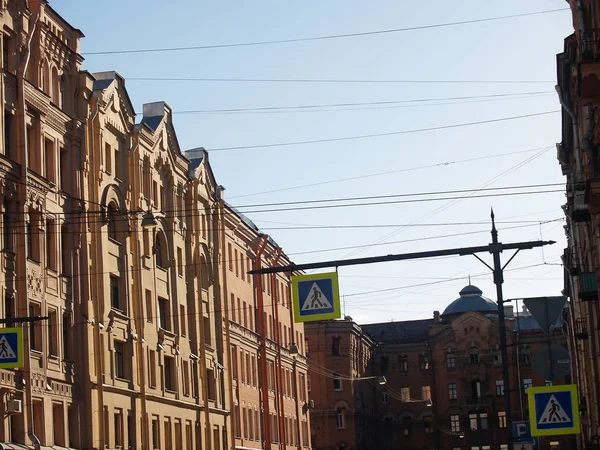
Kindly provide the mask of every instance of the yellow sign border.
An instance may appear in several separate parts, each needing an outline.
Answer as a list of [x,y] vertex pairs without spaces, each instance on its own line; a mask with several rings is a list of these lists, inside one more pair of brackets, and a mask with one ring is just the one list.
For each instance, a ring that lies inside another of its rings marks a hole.
[[[338,276],[337,272],[330,272],[328,273],[324,273],[292,276],[291,280],[292,284],[292,293],[294,317],[295,323],[318,321],[325,320],[336,319],[341,317],[341,313]],[[300,282],[314,280],[321,280],[324,279],[330,279],[332,283],[333,297],[333,313],[316,314],[308,316],[301,316],[300,312],[298,284]]]
[[[530,434],[533,436],[548,436],[559,435],[576,434],[580,433],[580,424],[579,409],[577,391],[577,387],[574,383],[569,385],[559,385],[549,386],[531,387],[527,390],[530,424]],[[535,408],[535,403],[534,394],[539,393],[564,392],[569,391],[571,397],[573,426],[568,428],[546,429],[537,429],[537,416]]]
[[24,367],[23,337],[23,328],[0,328],[0,335],[4,334],[17,333],[17,361],[9,363],[0,363],[0,368],[20,368]]

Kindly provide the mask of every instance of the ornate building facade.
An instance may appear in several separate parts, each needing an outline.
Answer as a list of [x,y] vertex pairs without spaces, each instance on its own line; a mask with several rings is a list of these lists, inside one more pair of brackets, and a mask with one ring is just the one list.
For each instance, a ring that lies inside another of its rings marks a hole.
[[[187,157],[179,146],[169,106],[164,101],[146,104],[138,121],[123,78],[116,72],[89,73],[82,70],[78,43],[83,36],[44,1],[0,1],[2,64],[3,133],[0,155],[2,242],[0,272],[2,292],[1,315],[9,324],[24,328],[24,368],[0,370],[0,445],[92,449],[161,449],[308,448],[309,417],[302,399],[306,397],[306,366],[302,325],[294,325],[290,313],[289,277],[253,278],[245,274],[253,266],[289,262],[282,250],[223,202],[224,188],[217,183],[205,151]],[[18,321],[26,316],[41,319],[30,323]]]
[[600,404],[597,400],[600,394],[600,353],[598,344],[600,337],[598,323],[600,319],[598,282],[600,222],[600,199],[599,195],[600,165],[599,151],[600,129],[598,110],[600,103],[600,87],[598,81],[600,74],[600,3],[596,0],[573,0],[568,2],[571,10],[574,33],[564,39],[564,52],[557,55],[557,92],[562,111],[562,140],[557,146],[557,157],[566,180],[566,203],[563,207],[566,218],[565,232],[567,239],[567,246],[563,256],[565,285],[564,294],[570,297],[569,337],[573,358],[572,365],[579,391],[582,433],[578,448],[600,449]]

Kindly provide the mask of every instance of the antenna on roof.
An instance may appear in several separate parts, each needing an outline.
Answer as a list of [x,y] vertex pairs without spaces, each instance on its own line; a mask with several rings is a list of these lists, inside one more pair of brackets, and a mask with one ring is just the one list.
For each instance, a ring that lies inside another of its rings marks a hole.
[[471,279],[470,275],[468,275],[468,280],[470,286],[471,284]]

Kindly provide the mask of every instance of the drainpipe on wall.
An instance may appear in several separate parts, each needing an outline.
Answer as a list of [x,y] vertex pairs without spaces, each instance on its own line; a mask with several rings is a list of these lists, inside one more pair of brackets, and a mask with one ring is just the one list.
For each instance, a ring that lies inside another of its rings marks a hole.
[[[227,362],[227,366],[231,371],[232,366],[230,328],[229,323],[230,323],[229,308],[226,307],[229,294],[227,280],[227,272],[225,264],[221,264],[223,301],[225,305],[225,337],[226,343],[224,351]],[[229,442],[231,442],[231,448],[234,449],[236,444],[235,437],[236,429],[233,394],[233,376],[228,376],[226,380],[229,384],[227,391],[229,392],[228,402],[230,422],[230,426],[228,430],[229,436]],[[222,226],[220,229],[221,239],[216,241],[223,246],[223,255],[225,254],[226,230],[224,210],[224,198],[223,200],[222,189],[217,199],[218,203],[219,218],[218,220]],[[215,254],[219,255],[221,252],[221,246],[215,250]]]
[[[263,288],[262,275],[256,273],[254,276],[255,281],[258,316],[257,319],[259,335],[259,351],[261,372],[260,377],[262,386],[261,391],[264,437],[264,450],[271,450],[271,429],[269,419],[268,369],[266,347],[266,326],[263,313],[264,309]],[[262,255],[268,241],[268,236],[263,234],[260,238],[255,252],[254,265],[254,270],[259,270],[262,265]]]
[[[280,437],[279,438],[280,445],[283,449],[286,447],[285,424],[285,414],[283,394],[283,388],[281,374],[282,369],[281,364],[281,352],[282,338],[280,334],[278,307],[277,286],[276,273],[270,274],[271,290],[271,303],[273,315],[273,319],[275,324],[274,328],[276,345],[277,345],[277,365],[276,376],[278,400],[278,421]],[[271,267],[275,267],[280,259],[282,251],[281,247],[277,247],[275,254],[270,262]]]
[[[17,123],[18,130],[17,135],[18,141],[18,153],[21,157],[21,178],[26,184],[27,180],[27,169],[29,165],[27,147],[25,89],[25,74],[27,73],[31,52],[31,45],[37,26],[39,19],[39,13],[35,13],[30,29],[26,38],[26,46],[18,69],[17,78],[17,95],[18,97],[17,108],[19,119]],[[18,233],[19,239],[22,250],[20,257],[20,270],[23,275],[19,284],[21,288],[18,291],[25,305],[25,315],[27,315],[29,310],[29,299],[26,280],[27,268],[26,245],[26,237],[24,233]],[[33,400],[32,395],[31,376],[25,386],[27,401],[29,408],[30,421],[29,426],[28,435],[32,441],[35,449],[40,450],[41,444],[39,438],[35,435],[34,426]],[[26,346],[26,351],[27,355],[24,359],[25,364],[22,373],[27,374],[31,374],[30,346]],[[22,200],[23,216],[27,222],[27,212],[25,208],[27,192],[27,187],[24,185],[22,192],[25,194],[21,196]],[[34,323],[29,323],[28,328],[32,327]],[[22,379],[25,380],[24,374]]]
[[[141,283],[141,272],[138,270],[134,270],[134,277],[137,288],[135,293],[136,297],[137,314],[134,321],[138,335],[137,341],[137,359],[140,389],[141,413],[141,437],[142,449],[150,448],[149,441],[149,434],[146,399],[146,367],[144,363],[144,337],[145,321],[142,314],[144,310]],[[132,185],[138,187],[142,187],[142,180],[140,180],[140,171],[138,166],[139,162],[140,136],[141,128],[131,136],[135,142],[131,149],[132,160],[128,167],[133,167],[131,176]],[[136,223],[133,229],[133,238],[138,256],[144,257],[143,250],[140,245],[139,230],[136,217]],[[132,197],[139,199],[139,195]]]

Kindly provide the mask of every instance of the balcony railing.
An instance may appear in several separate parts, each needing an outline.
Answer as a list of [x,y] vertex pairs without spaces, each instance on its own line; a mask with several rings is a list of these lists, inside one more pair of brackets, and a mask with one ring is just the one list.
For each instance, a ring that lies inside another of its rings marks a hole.
[[598,293],[596,273],[594,272],[582,272],[579,276],[579,296],[582,301],[598,301]]

